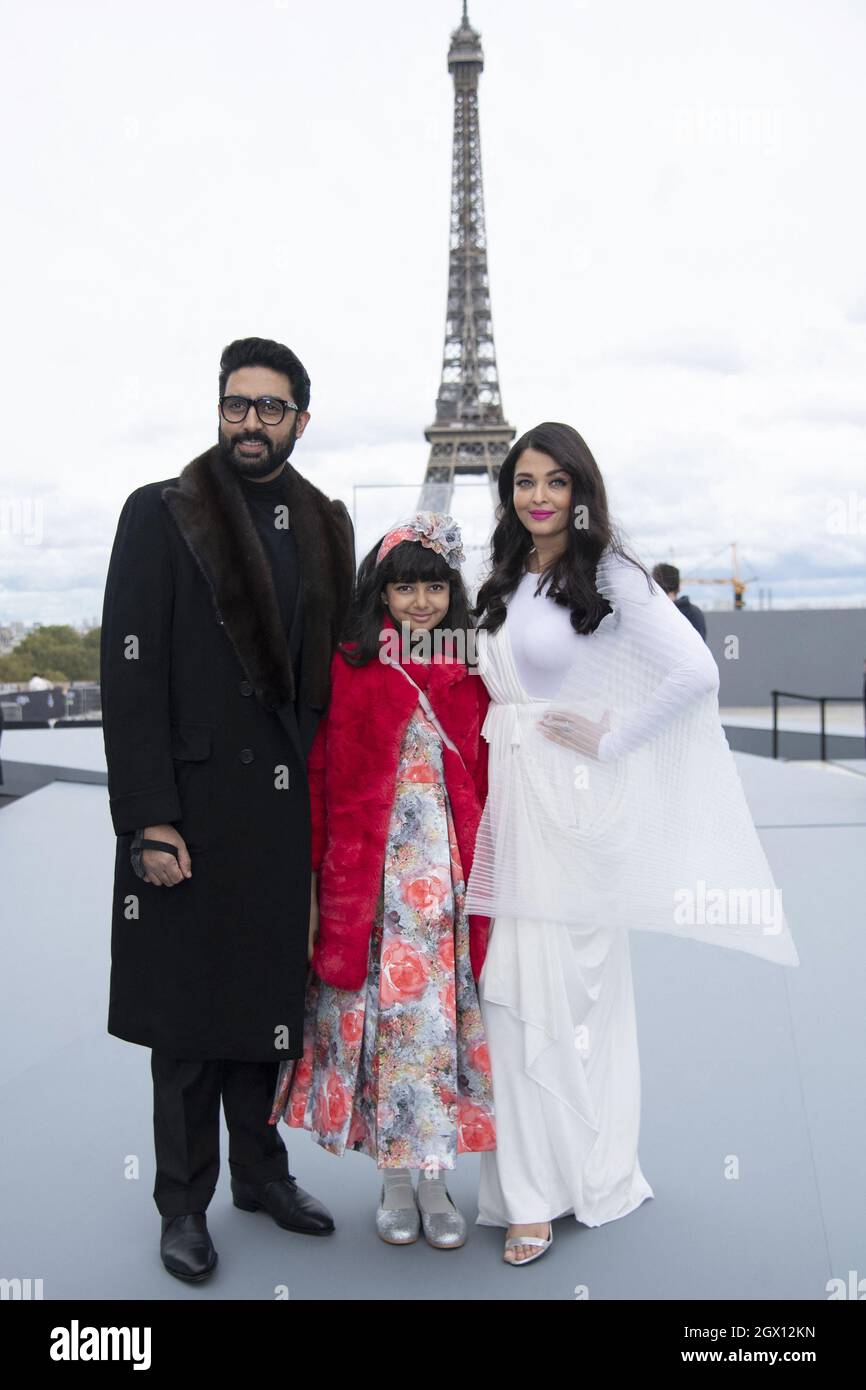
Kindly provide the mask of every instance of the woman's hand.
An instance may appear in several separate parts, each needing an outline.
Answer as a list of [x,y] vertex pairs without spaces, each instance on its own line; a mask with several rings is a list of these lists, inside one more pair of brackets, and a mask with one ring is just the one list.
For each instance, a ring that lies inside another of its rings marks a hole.
[[311,893],[308,944],[308,963],[312,961],[315,943],[318,935],[319,919],[317,895],[317,876],[315,872],[311,874]]
[[569,711],[552,709],[547,711],[538,722],[539,731],[547,738],[582,754],[597,757],[600,740],[610,727],[610,712],[606,710],[600,722],[593,721],[581,715]]

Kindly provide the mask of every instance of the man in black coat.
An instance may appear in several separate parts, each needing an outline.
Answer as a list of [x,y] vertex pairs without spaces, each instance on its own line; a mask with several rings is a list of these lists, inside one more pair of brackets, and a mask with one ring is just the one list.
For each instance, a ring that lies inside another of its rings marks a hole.
[[679,597],[680,579],[679,570],[673,565],[662,563],[655,566],[652,572],[652,577],[660,587],[695,628],[706,643],[706,621],[703,613],[698,606],[692,603],[686,595]]
[[309,421],[310,378],[293,352],[279,343],[253,337],[229,344],[220,361],[218,443],[189,464],[178,477],[138,488],[123,506],[108,572],[102,628],[102,703],[111,813],[117,837],[108,1032],[152,1049],[156,1175],[154,1199],[162,1217],[161,1255],[167,1270],[185,1279],[205,1279],[217,1261],[204,1217],[219,1171],[219,1098],[230,1130],[229,1161],[234,1204],[247,1211],[265,1209],[285,1229],[323,1235],[334,1229],[331,1215],[290,1175],[285,1145],[269,1117],[280,1060],[302,1056],[304,995],[312,931],[309,794],[305,760],[329,696],[329,668],[355,577],[352,526],[344,504],[330,500],[287,461]]

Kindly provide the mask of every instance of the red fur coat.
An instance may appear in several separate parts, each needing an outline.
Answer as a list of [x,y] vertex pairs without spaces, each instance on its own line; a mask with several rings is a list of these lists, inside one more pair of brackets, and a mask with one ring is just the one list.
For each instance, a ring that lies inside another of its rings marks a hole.
[[[387,835],[403,733],[418,702],[418,693],[401,672],[375,658],[362,667],[349,666],[338,650],[332,659],[330,705],[319,723],[308,761],[312,822],[312,869],[318,873],[319,931],[312,962],[315,973],[328,984],[347,989],[360,989],[366,981],[369,943],[382,884]],[[443,745],[444,773],[464,875],[468,881],[478,824],[487,793],[487,744],[479,733],[490,700],[480,676],[455,659],[438,655],[420,671],[416,661],[402,663],[425,692],[437,717],[462,757]],[[486,952],[490,919],[471,915],[470,919],[470,963],[477,982]]]

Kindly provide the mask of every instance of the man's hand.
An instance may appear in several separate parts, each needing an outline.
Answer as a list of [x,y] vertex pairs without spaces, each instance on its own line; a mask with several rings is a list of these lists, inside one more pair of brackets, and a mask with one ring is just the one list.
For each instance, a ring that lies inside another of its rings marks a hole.
[[173,825],[167,824],[147,827],[143,832],[143,838],[165,841],[178,846],[178,857],[167,851],[143,850],[141,854],[141,863],[145,873],[145,881],[155,886],[173,886],[191,877],[191,861],[184,839]]
[[308,943],[308,962],[312,961],[314,947],[318,934],[319,920],[317,894],[317,876],[315,872],[311,875],[311,896]]

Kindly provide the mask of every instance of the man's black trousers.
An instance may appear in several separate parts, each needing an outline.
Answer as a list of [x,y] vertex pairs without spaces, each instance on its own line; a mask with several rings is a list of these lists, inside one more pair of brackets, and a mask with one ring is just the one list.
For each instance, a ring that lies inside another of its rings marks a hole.
[[215,1190],[220,1166],[219,1139],[220,1099],[224,1107],[229,1134],[229,1165],[232,1176],[257,1184],[289,1175],[287,1150],[275,1126],[268,1123],[280,1063],[261,1063],[226,1060],[178,1060],[153,1050],[151,1060],[154,1091],[154,1132],[157,1170],[153,1196],[161,1215],[172,1216],[206,1210]]

